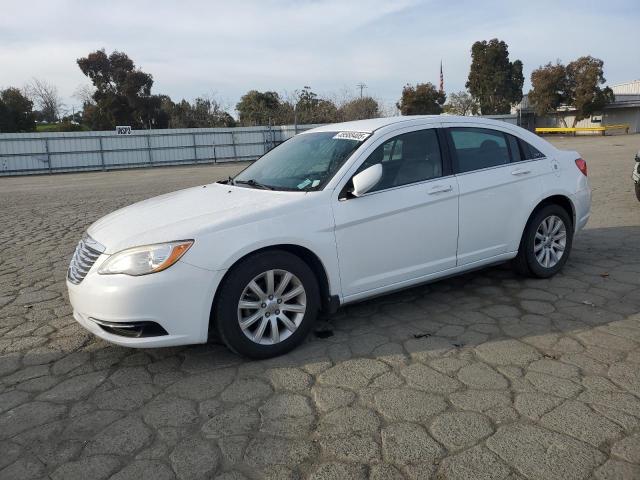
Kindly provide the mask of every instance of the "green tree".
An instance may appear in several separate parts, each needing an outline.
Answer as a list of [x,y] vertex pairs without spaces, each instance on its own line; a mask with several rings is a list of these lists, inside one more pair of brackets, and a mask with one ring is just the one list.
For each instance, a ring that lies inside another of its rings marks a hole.
[[471,50],[472,62],[466,87],[479,105],[481,113],[485,115],[510,113],[510,106],[522,100],[522,88],[524,81],[522,70],[522,64],[521,60],[510,61],[507,43],[496,39],[488,41],[478,41],[473,44]]
[[566,68],[568,89],[571,104],[576,110],[576,115],[574,119],[573,126],[579,121],[583,119],[588,118],[594,113],[601,111],[605,105],[614,101],[615,99],[613,92],[609,87],[601,88],[605,81],[603,70],[603,61],[599,59],[589,56],[583,56],[568,64]]
[[21,132],[34,132],[36,128],[33,111],[33,104],[18,88],[10,88],[0,91],[0,132],[10,133]]
[[338,109],[334,102],[330,100],[321,98],[306,85],[299,93],[294,112],[298,124],[311,124],[330,123],[338,121]]
[[478,112],[478,104],[468,92],[461,91],[459,92],[450,94],[448,102],[444,106],[444,111],[450,114],[466,116],[467,115],[476,115]]
[[221,106],[219,102],[212,98],[205,96],[196,98],[191,107],[193,112],[194,122],[196,127],[233,127],[236,123],[232,116]]
[[239,114],[239,119],[241,124],[247,126],[267,125],[270,123],[279,123],[279,119],[282,111],[282,102],[278,93],[272,91],[260,92],[256,90],[251,90],[241,97],[240,102],[237,103],[236,108]]
[[118,125],[130,125],[136,128],[161,128],[166,127],[167,120],[163,114],[161,108],[162,99],[158,96],[150,94],[153,83],[152,75],[137,69],[134,63],[124,52],[113,51],[108,57],[104,49],[90,53],[87,57],[79,58],[77,62],[81,70],[91,81],[96,89],[92,96],[96,105],[89,105],[85,110],[85,116],[94,129],[111,129]]
[[554,64],[550,63],[533,71],[531,75],[532,89],[529,93],[529,100],[538,116],[551,113],[559,114],[558,109],[561,105],[569,105],[576,109],[573,126],[582,119],[589,118],[592,114],[600,111],[609,103],[615,100],[612,90],[608,87],[602,88],[601,85],[605,83],[602,60],[588,56],[583,56],[565,66],[558,61]]
[[544,115],[550,113],[555,113],[560,105],[568,103],[570,96],[568,85],[566,67],[557,60],[555,64],[549,63],[533,71],[531,75],[531,80],[532,88],[529,92],[528,97],[529,101],[537,115]]
[[374,98],[367,96],[350,99],[341,105],[338,110],[338,116],[341,121],[347,121],[377,118],[381,116],[381,109],[379,103]]
[[193,103],[183,100],[174,104],[169,97],[163,97],[162,102],[162,108],[169,116],[169,124],[170,128],[201,128],[224,127],[231,127],[235,126],[235,120],[215,99],[204,96],[196,98]]
[[402,115],[413,115],[436,114],[442,113],[444,104],[446,100],[445,92],[438,90],[431,82],[418,84],[414,87],[408,83],[403,89],[401,99],[396,105]]

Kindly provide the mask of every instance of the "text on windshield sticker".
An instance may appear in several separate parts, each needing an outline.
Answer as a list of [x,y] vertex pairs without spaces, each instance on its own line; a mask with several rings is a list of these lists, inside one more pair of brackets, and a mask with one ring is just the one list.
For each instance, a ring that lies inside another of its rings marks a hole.
[[364,141],[370,134],[365,132],[344,131],[336,134],[332,139],[340,139],[360,141]]

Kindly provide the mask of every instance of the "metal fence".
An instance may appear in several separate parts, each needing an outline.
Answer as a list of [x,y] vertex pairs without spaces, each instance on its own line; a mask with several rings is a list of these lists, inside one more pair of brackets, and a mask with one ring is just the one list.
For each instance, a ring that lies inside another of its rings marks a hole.
[[[131,168],[169,165],[217,163],[254,160],[275,146],[302,131],[312,128],[318,125],[222,128],[173,129],[133,131],[131,135],[118,135],[113,131],[74,132],[66,133],[40,133],[0,134],[0,176]],[[517,125],[519,118],[515,115],[485,116]]]
[[294,126],[180,129],[133,131],[131,135],[117,135],[113,132],[97,132],[0,134],[0,176],[130,168],[168,165],[216,163],[254,160],[275,146],[298,133],[316,125],[299,125]]

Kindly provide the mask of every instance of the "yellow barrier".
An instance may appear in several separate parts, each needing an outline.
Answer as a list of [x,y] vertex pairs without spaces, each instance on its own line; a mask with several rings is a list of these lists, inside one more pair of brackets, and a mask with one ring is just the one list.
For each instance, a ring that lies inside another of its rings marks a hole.
[[540,134],[549,133],[571,133],[575,135],[578,132],[602,132],[602,135],[605,135],[605,132],[609,130],[621,129],[625,130],[625,134],[629,134],[630,124],[617,124],[615,125],[606,125],[595,127],[543,127],[535,128],[535,132]]

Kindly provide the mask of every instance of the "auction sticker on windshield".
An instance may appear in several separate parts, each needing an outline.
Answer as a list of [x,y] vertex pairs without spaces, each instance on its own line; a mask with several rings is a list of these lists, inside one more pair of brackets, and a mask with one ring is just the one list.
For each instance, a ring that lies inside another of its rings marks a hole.
[[364,132],[344,131],[336,134],[332,139],[340,139],[360,141],[364,141],[371,134]]

